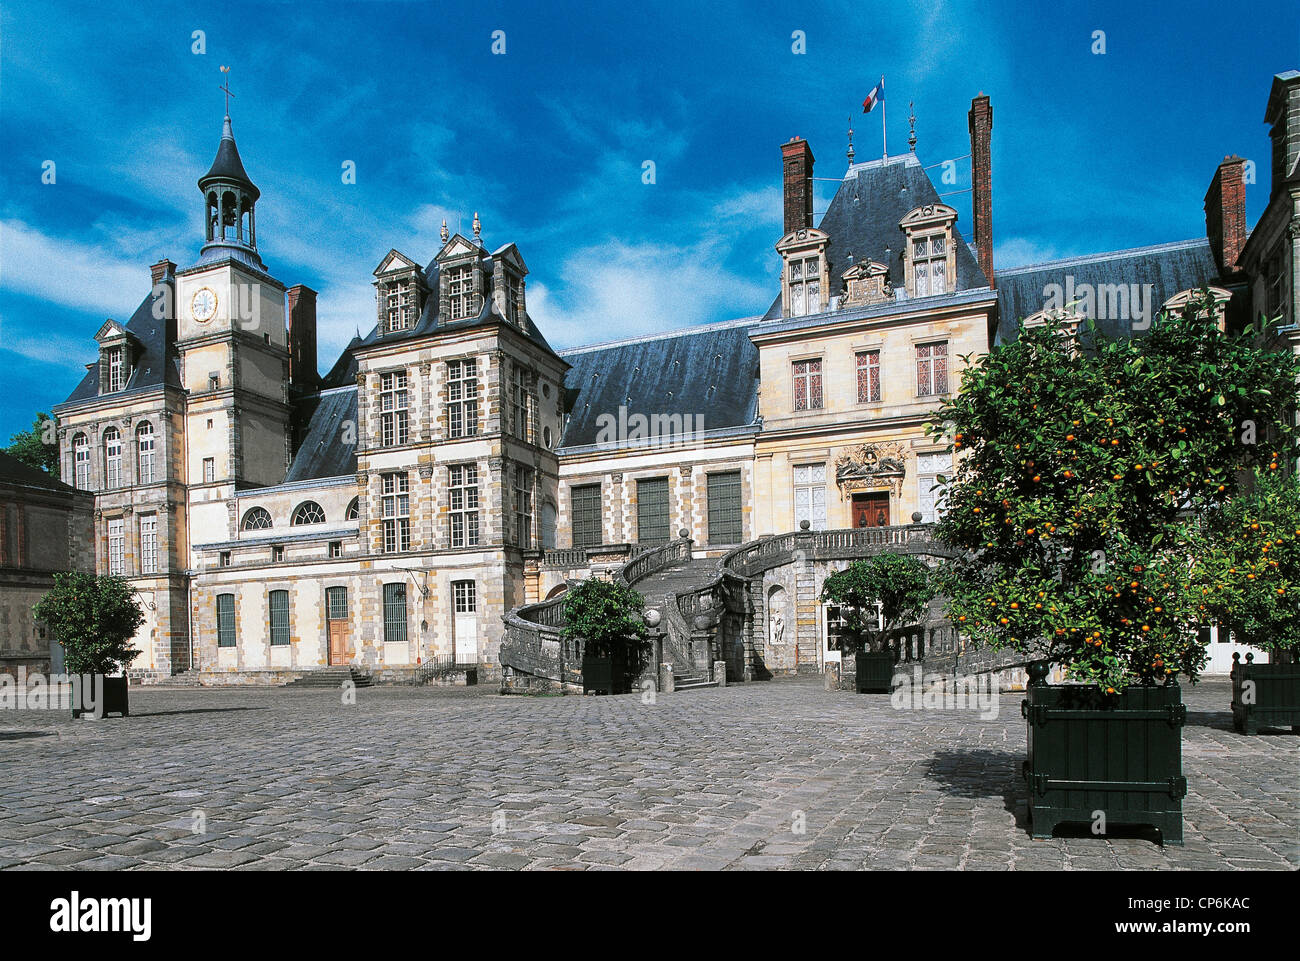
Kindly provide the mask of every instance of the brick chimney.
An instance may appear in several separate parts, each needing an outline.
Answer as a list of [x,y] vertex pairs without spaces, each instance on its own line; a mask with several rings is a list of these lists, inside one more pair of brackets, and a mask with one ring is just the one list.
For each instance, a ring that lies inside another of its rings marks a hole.
[[979,266],[986,276],[990,286],[994,286],[991,203],[991,134],[993,118],[989,97],[981,92],[972,102],[968,117],[971,146],[972,170],[972,199],[974,240]]
[[783,161],[784,205],[784,234],[813,227],[813,172],[814,158],[808,142],[796,137],[781,145]]
[[1237,272],[1237,261],[1246,240],[1246,220],[1244,175],[1245,161],[1234,155],[1225,158],[1216,170],[1204,199],[1206,234],[1221,275],[1227,277]]
[[316,306],[317,292],[299,283],[286,291],[288,328],[287,335],[289,354],[289,382],[292,387],[302,390],[314,389],[319,381],[317,366],[317,329]]

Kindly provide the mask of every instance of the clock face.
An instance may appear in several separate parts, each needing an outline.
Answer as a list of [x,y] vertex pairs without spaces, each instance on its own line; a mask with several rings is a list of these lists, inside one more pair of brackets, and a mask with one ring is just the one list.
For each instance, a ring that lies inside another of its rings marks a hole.
[[217,308],[217,295],[211,288],[203,287],[194,293],[191,303],[191,313],[193,318],[200,323],[205,323],[209,321],[215,316]]

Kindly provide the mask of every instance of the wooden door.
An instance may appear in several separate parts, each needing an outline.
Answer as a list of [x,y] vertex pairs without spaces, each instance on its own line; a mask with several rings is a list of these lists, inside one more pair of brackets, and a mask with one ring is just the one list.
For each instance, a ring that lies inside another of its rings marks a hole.
[[346,666],[351,659],[348,612],[347,591],[345,587],[330,587],[326,592],[327,621],[329,652],[329,665],[334,666]]
[[855,528],[878,527],[890,526],[890,509],[888,492],[872,492],[863,494],[854,494],[852,501],[852,523]]

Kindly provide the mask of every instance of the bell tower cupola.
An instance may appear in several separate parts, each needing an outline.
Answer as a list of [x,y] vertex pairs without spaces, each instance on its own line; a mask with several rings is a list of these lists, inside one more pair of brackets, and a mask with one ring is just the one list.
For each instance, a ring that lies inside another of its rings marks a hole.
[[203,193],[205,213],[205,244],[202,249],[201,262],[231,256],[250,263],[261,270],[265,270],[257,252],[255,206],[260,193],[245,171],[234,139],[228,105],[229,93],[222,134],[217,153],[209,171],[198,180],[198,186]]

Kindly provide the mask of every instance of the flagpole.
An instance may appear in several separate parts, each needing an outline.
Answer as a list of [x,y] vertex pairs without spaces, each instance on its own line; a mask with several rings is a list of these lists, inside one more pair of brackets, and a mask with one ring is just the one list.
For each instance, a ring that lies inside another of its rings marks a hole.
[[882,74],[881,83],[882,128],[882,140],[883,160],[887,160],[888,156],[887,149],[886,116],[887,102],[885,97],[884,84],[884,79]]

